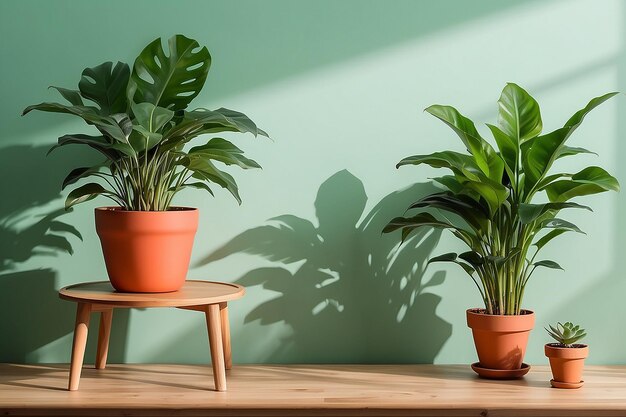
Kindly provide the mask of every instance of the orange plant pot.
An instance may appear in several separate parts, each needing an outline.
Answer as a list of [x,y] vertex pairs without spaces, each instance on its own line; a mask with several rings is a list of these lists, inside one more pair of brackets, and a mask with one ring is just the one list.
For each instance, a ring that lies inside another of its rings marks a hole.
[[486,315],[482,309],[468,309],[467,314],[467,324],[472,330],[475,345],[481,367],[496,370],[517,370],[521,368],[526,349],[529,333],[533,328],[535,320],[534,312],[527,310],[523,310],[521,315]]
[[549,358],[550,366],[552,371],[553,379],[557,384],[551,381],[553,386],[560,388],[579,388],[582,384],[582,375],[585,357],[588,357],[589,349],[587,345],[581,344],[568,348],[559,346],[558,344],[545,344],[545,355]]
[[186,279],[194,238],[198,225],[199,211],[194,208],[174,207],[167,211],[127,211],[117,207],[103,207],[95,209],[96,230],[99,235],[109,279],[116,290],[122,292],[142,292],[151,293],[176,291],[182,287]]

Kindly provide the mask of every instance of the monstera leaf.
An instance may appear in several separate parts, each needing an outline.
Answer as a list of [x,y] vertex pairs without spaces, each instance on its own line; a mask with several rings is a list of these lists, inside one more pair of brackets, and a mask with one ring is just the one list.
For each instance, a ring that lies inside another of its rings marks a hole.
[[176,35],[168,40],[169,54],[163,50],[160,37],[145,47],[135,61],[129,86],[128,95],[136,104],[145,102],[175,111],[185,109],[192,100],[199,94],[205,82],[211,62],[211,57],[206,46],[196,51],[200,47],[197,41],[188,38],[182,35]]
[[[106,116],[118,113],[123,113],[127,111],[128,104],[125,92],[127,88],[130,75],[130,70],[127,64],[118,61],[114,68],[112,62],[107,62],[92,68],[87,68],[83,71],[79,85],[80,94],[84,98],[94,101],[100,108],[99,114]],[[68,96],[68,91],[62,91],[57,89],[65,98],[72,102],[72,98],[76,100],[75,96]]]

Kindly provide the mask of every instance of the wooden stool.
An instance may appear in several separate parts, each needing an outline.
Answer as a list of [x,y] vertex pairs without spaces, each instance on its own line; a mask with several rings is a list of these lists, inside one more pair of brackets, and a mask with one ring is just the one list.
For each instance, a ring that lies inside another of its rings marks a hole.
[[64,287],[59,292],[60,298],[78,303],[73,342],[68,390],[73,391],[78,389],[83,361],[91,312],[101,312],[95,368],[104,369],[106,365],[113,310],[117,308],[134,308],[173,307],[204,312],[206,317],[215,387],[216,391],[226,391],[226,369],[232,368],[230,332],[228,316],[227,302],[242,297],[245,291],[244,286],[228,283],[188,280],[180,291],[165,293],[117,293],[108,281],[82,283]]

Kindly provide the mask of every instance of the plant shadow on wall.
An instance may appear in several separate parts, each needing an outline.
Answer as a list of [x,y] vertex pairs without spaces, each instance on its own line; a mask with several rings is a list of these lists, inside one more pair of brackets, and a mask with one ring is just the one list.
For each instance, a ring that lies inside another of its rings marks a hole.
[[434,190],[431,184],[417,184],[407,189],[389,194],[366,214],[367,196],[362,182],[348,171],[344,170],[333,175],[320,186],[315,202],[317,226],[311,221],[292,215],[282,215],[269,220],[270,224],[245,231],[205,258],[201,263],[207,264],[237,253],[257,255],[280,265],[252,270],[236,281],[245,286],[261,285],[264,289],[277,292],[278,296],[257,306],[245,318],[246,323],[258,320],[264,326],[284,321],[293,330],[266,359],[272,362],[307,362],[374,363],[407,362],[432,363],[451,333],[451,325],[436,315],[436,310],[441,298],[429,290],[444,283],[445,272],[426,268],[426,263],[440,236],[438,231],[422,229],[399,247],[397,236],[381,235],[382,228],[398,210]]
[[[63,221],[64,209],[50,209],[55,199],[60,207],[60,192],[61,176],[77,155],[70,151],[63,159],[56,157],[45,158],[50,146],[11,146],[0,149],[0,191],[5,197],[0,204],[0,304],[3,310],[0,325],[0,362],[35,362],[39,360],[38,349],[72,332],[75,313],[75,304],[59,300],[58,293],[59,283],[56,270],[49,266],[51,258],[63,253],[73,253],[71,242],[83,238],[74,226]],[[111,338],[124,338],[128,315],[126,311],[115,322],[121,322]],[[124,351],[111,344],[112,360],[124,358]],[[95,343],[90,343],[88,358],[95,354]],[[68,343],[67,352],[68,360],[71,347]]]

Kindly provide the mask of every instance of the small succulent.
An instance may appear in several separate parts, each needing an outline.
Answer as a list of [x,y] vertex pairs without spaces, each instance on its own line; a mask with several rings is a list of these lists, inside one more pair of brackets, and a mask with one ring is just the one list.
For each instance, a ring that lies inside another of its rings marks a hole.
[[575,343],[586,336],[585,329],[581,329],[579,325],[575,325],[571,322],[567,322],[563,324],[558,321],[556,327],[549,325],[549,329],[545,328],[549,335],[553,338],[560,344],[566,347],[572,347],[574,343]]

